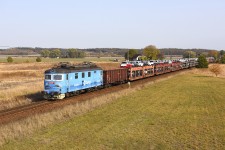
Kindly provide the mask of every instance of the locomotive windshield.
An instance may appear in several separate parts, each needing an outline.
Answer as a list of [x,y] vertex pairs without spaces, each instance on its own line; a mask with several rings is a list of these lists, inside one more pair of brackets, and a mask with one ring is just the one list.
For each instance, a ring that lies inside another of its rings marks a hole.
[[51,75],[45,75],[45,80],[51,80]]
[[62,80],[62,75],[54,75],[46,74],[45,76],[45,80]]
[[54,75],[53,78],[53,80],[62,80],[62,75]]

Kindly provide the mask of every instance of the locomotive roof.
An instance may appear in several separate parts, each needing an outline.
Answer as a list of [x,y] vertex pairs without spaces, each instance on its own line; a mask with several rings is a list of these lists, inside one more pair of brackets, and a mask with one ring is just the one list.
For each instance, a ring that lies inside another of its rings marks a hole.
[[85,62],[81,64],[76,65],[68,63],[69,62],[62,62],[52,68],[45,71],[45,73],[70,73],[74,72],[87,71],[97,70],[101,70],[103,69],[99,67],[95,64],[90,62]]

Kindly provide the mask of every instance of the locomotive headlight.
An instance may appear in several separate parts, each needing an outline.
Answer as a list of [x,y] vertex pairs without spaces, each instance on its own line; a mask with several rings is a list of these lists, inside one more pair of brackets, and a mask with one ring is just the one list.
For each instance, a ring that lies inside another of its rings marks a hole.
[[45,89],[49,89],[51,88],[47,85],[46,84]]

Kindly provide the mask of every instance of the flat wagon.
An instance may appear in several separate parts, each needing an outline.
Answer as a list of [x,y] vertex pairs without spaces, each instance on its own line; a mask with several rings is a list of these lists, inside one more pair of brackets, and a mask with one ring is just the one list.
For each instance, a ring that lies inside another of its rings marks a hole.
[[164,71],[165,64],[163,63],[158,63],[156,64],[155,65],[154,70],[155,68],[154,72],[155,70],[155,75],[165,74],[164,73],[165,69]]
[[149,65],[151,66],[143,66],[144,73],[144,77],[147,77],[154,76],[154,65]]
[[128,75],[129,81],[132,81],[148,77],[153,76],[154,76],[154,66],[152,65],[149,66],[135,67],[133,67],[128,69]]
[[129,80],[130,81],[136,80],[144,78],[144,72],[143,67],[131,67],[133,68],[129,68],[128,72]]
[[172,62],[172,71],[176,71],[182,69],[182,63],[178,61],[174,61],[176,62]]
[[164,63],[164,73],[172,72],[171,71],[172,64],[170,63]]

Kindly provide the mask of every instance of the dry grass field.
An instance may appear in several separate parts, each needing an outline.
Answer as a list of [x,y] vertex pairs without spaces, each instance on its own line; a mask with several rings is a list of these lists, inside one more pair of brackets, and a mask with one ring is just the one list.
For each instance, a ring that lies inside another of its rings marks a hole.
[[45,69],[49,68],[53,64],[41,63],[25,63],[15,64],[1,63],[0,66],[0,110],[24,104],[30,103],[35,96],[43,89],[43,73]]
[[[79,149],[225,149],[225,113],[224,109],[225,105],[224,99],[225,95],[225,79],[216,77],[209,76],[193,72],[166,79],[160,82],[154,83],[136,88],[130,91],[129,89],[119,93],[115,93],[109,96],[106,95],[98,99],[75,106],[69,106],[59,111],[52,112],[41,116],[34,116],[32,119],[22,122],[12,125],[2,127],[1,137],[7,139],[7,135],[12,134],[10,138],[2,146],[3,149]],[[102,106],[93,110],[91,105],[98,106]],[[102,105],[111,101],[111,103],[104,106]],[[60,121],[53,120],[58,117]],[[79,114],[79,116],[73,118],[73,116]],[[46,125],[45,122],[49,122],[50,125]],[[35,125],[39,130],[34,129]],[[84,114],[82,113],[90,111]]]
[[[57,64],[57,63],[52,62],[54,63],[0,63],[0,110],[30,103],[35,100],[40,99],[40,93],[43,89],[43,85],[44,71],[48,69]],[[119,63],[111,63],[97,62],[96,64],[104,69],[110,69],[119,67]],[[75,61],[71,63],[81,63]]]
[[[198,74],[200,74],[208,76],[214,76],[216,75],[211,72],[210,73],[210,69],[208,69],[213,65],[211,64],[210,63],[209,68],[204,69],[195,69],[194,68],[193,73]],[[225,64],[219,64],[220,68],[221,68],[221,72],[218,76],[218,77],[223,78],[225,78]]]

